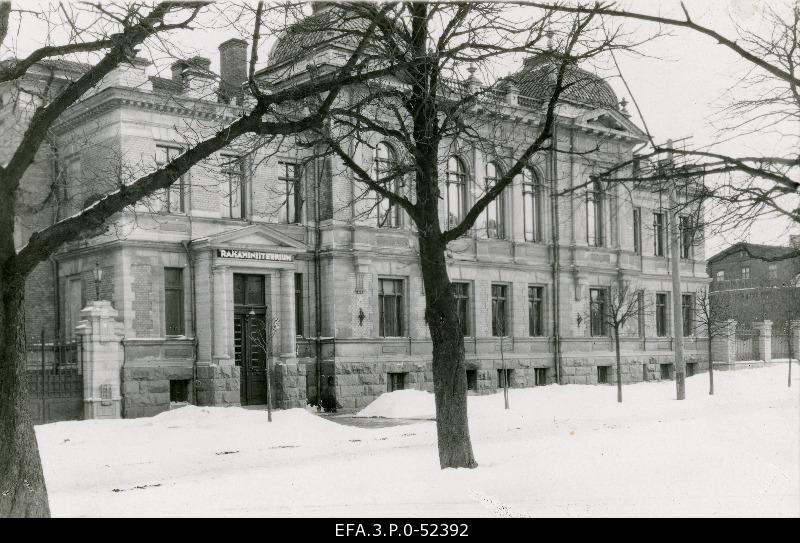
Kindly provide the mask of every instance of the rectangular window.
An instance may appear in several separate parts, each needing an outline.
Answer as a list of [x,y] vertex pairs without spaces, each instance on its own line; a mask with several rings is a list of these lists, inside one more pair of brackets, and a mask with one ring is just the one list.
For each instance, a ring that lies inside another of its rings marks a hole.
[[604,194],[600,182],[594,181],[590,186],[587,192],[587,241],[589,246],[604,247],[604,215],[603,211],[604,201]]
[[171,336],[184,335],[183,288],[183,269],[179,268],[164,268],[165,315],[166,335]]
[[724,281],[725,277],[725,272],[723,271],[720,271],[716,272],[716,280],[719,281]]
[[679,218],[680,240],[680,259],[691,259],[692,255],[693,235],[693,230],[691,220],[691,218],[686,216],[682,216]]
[[535,368],[534,371],[535,382],[535,386],[543,386],[547,384],[547,379],[546,375],[547,369],[545,368]]
[[606,335],[606,293],[604,289],[590,289],[590,332],[591,336],[602,336]]
[[513,369],[497,369],[498,381],[498,388],[506,388],[506,381],[508,384],[508,388],[512,388],[514,375],[513,373]]
[[241,157],[233,155],[221,155],[222,167],[222,171],[224,178],[224,197],[226,212],[228,218],[242,219],[246,217],[246,206],[247,202],[245,186],[244,163]]
[[543,316],[544,312],[543,287],[530,286],[528,289],[529,313],[529,336],[543,336]]
[[506,336],[509,328],[507,325],[508,312],[507,299],[507,285],[493,285],[491,287],[492,320],[492,335],[496,337]]
[[653,220],[654,244],[654,256],[665,256],[665,213],[653,213]]
[[403,390],[405,387],[405,381],[406,373],[388,373],[387,378],[388,392],[391,392],[399,390]]
[[693,335],[694,327],[694,296],[690,294],[682,294],[682,306],[683,328],[683,336],[686,337]]
[[660,364],[660,379],[663,380],[667,380],[671,379],[671,368],[672,364]]
[[659,337],[666,337],[668,332],[667,293],[656,293],[656,335]]
[[468,390],[478,391],[477,370],[466,370],[467,386]]
[[689,377],[695,375],[696,369],[696,363],[690,362],[686,364],[686,376]]
[[777,264],[770,264],[768,267],[768,273],[769,279],[777,279],[778,275],[777,271]]
[[451,285],[456,304],[456,309],[463,337],[467,337],[471,335],[471,322],[470,315],[469,292],[469,284],[461,282],[453,282]]
[[398,337],[403,336],[404,323],[403,296],[403,281],[395,279],[379,279],[379,335],[382,337]]
[[[164,201],[160,211],[167,213],[185,213],[185,176],[181,176],[178,180],[174,181],[173,184],[162,192],[160,198]],[[168,146],[156,145],[156,164],[158,168],[161,168],[179,156],[183,152],[181,148]]]
[[83,283],[80,276],[77,276],[68,278],[66,298],[67,307],[66,316],[66,337],[69,339],[75,339],[75,327],[80,323],[80,312],[85,305],[83,294]]
[[744,279],[749,279],[750,277],[750,268],[748,267],[742,267],[741,270],[741,278]]
[[641,241],[641,235],[642,231],[641,224],[641,207],[637,207],[633,209],[633,234],[634,254],[641,254],[641,250],[642,246]]
[[189,380],[170,380],[170,403],[187,403],[189,398],[188,392],[189,390]]
[[294,273],[295,303],[295,316],[296,336],[304,336],[304,318],[303,295],[303,273]]
[[641,289],[637,293],[637,315],[638,337],[645,337],[645,306],[644,293]]
[[280,165],[282,168],[279,180],[283,193],[283,200],[280,207],[278,221],[284,223],[301,223],[302,197],[300,169],[297,164],[289,162],[282,162]]
[[597,366],[597,380],[598,384],[609,384],[608,371],[608,366]]

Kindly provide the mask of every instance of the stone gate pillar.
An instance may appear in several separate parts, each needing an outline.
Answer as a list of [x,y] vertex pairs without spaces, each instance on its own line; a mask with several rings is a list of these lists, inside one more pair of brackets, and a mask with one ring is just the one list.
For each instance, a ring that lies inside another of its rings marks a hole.
[[791,341],[792,351],[792,359],[800,359],[800,320],[790,320],[789,323],[789,336],[788,341]]
[[122,333],[124,325],[116,320],[118,313],[111,305],[110,301],[93,301],[81,311],[81,320],[75,331],[82,339],[84,419],[121,418],[121,372],[123,361]]
[[766,320],[762,322],[752,322],[752,328],[758,331],[758,337],[757,337],[760,359],[767,363],[771,362],[771,347],[772,321]]
[[711,340],[712,344],[712,361],[709,363],[715,363],[721,365],[723,369],[729,369],[733,368],[735,362],[736,354],[735,334],[737,322],[731,318],[723,322],[715,323],[714,328],[717,332]]

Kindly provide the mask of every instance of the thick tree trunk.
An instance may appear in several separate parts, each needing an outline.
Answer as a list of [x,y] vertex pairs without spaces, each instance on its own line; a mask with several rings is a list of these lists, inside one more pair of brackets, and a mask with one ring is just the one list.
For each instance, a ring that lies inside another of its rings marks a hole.
[[437,423],[437,433],[440,464],[441,468],[456,467],[474,468],[478,465],[474,458],[469,432],[467,408],[467,383],[463,339],[444,257],[444,246],[437,240],[429,240],[420,235],[420,258],[426,297],[426,318],[432,341],[434,385]]
[[0,288],[2,292],[2,302],[0,306],[0,517],[49,517],[50,513],[45,483],[35,433],[29,412],[24,388],[25,340],[23,303],[24,299],[24,277],[8,271],[10,262],[6,261],[5,270],[0,269]]

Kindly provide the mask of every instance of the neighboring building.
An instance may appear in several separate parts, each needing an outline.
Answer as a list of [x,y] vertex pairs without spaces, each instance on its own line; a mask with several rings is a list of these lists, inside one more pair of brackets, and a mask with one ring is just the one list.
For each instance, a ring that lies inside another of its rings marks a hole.
[[790,246],[761,245],[741,242],[733,245],[708,259],[708,273],[712,280],[710,290],[712,307],[719,316],[736,320],[739,328],[749,328],[753,322],[768,320],[773,322],[773,333],[783,333],[787,320],[800,319],[800,236],[791,236]]
[[[171,400],[215,405],[264,403],[266,354],[248,332],[274,316],[280,317],[270,354],[277,365],[273,378],[279,407],[299,406],[309,402],[344,408],[362,407],[384,391],[405,388],[432,389],[431,346],[424,318],[424,297],[414,229],[400,210],[357,198],[360,190],[337,159],[309,159],[310,151],[291,138],[247,155],[234,148],[196,167],[168,191],[120,215],[107,233],[65,247],[51,262],[43,263],[28,283],[28,328],[35,333],[46,327],[48,336],[72,337],[82,307],[95,296],[92,273],[96,265],[105,271],[99,294],[117,309],[124,327],[123,405],[125,417],[148,415],[169,408]],[[447,257],[465,337],[469,388],[479,391],[493,390],[502,383],[501,354],[512,386],[536,386],[555,382],[589,384],[615,382],[613,343],[601,316],[606,307],[607,288],[615,281],[630,281],[640,288],[641,314],[627,325],[622,342],[625,381],[641,380],[643,363],[652,379],[671,377],[673,328],[667,216],[659,194],[595,184],[573,196],[553,197],[560,190],[584,183],[594,171],[628,158],[647,137],[620,110],[613,90],[598,77],[576,68],[568,75],[574,82],[558,117],[558,151],[539,155],[468,235],[452,245]],[[242,106],[248,44],[235,38],[220,45],[223,86],[217,86],[204,58],[174,64],[171,80],[147,75],[144,61],[120,67],[53,126],[55,152],[43,152],[24,197],[27,213],[20,212],[20,244],[41,225],[71,213],[103,191],[170,159],[201,131],[229,122]],[[445,198],[441,221],[464,211],[483,185],[509,165],[506,159],[455,146],[441,174]],[[336,42],[319,49],[289,32],[277,41],[259,78],[276,88],[309,78],[309,61],[337,62]],[[507,137],[526,138],[534,131],[514,128],[515,119],[536,116],[550,65],[536,57],[525,62],[497,106],[509,114]],[[688,320],[694,316],[694,293],[707,285],[702,236],[682,236],[691,242],[681,249],[682,302]],[[378,175],[399,150],[388,142],[376,142],[355,157]],[[702,362],[705,345],[691,337],[685,346],[688,360]],[[53,185],[60,197],[47,203],[45,215],[31,211]],[[75,71],[60,70],[57,76],[67,80]],[[310,17],[331,17],[327,8]],[[691,336],[695,328],[687,323],[683,335]]]

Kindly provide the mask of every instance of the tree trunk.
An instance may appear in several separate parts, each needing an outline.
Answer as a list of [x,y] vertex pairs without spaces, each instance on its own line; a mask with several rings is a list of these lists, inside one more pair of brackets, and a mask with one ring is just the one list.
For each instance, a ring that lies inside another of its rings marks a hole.
[[616,358],[617,389],[617,395],[618,403],[622,403],[622,385],[621,362],[619,332],[619,328],[614,328]]
[[420,233],[420,260],[426,297],[426,307],[425,314],[432,341],[434,385],[438,447],[441,468],[457,467],[474,468],[478,466],[473,454],[469,432],[467,408],[467,383],[463,339],[446,266],[444,251],[445,247],[439,239],[430,240]]
[[50,513],[45,483],[36,438],[27,403],[23,377],[25,373],[24,288],[24,279],[21,275],[7,272],[13,262],[6,260],[4,270],[0,270],[0,287],[2,291],[2,302],[0,306],[0,517],[49,517]]
[[711,326],[709,326],[708,331],[708,353],[709,375],[709,395],[714,395],[713,365],[712,354],[712,333]]

